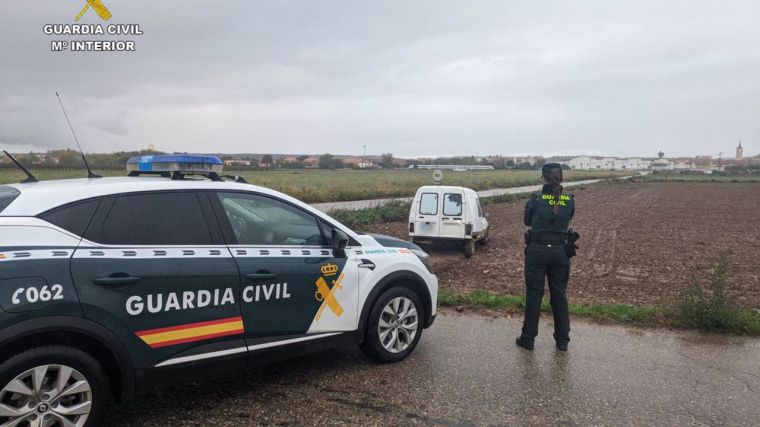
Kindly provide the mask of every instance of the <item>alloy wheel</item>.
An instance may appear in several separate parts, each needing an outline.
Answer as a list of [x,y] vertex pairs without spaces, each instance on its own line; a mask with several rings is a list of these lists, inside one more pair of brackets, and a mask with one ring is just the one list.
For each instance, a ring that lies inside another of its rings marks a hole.
[[0,425],[11,427],[19,426],[40,427],[83,427],[91,411],[93,394],[89,382],[79,371],[64,365],[51,364],[38,366],[22,373],[5,385],[0,393]]
[[398,353],[407,349],[413,342],[418,332],[419,323],[418,314],[415,304],[411,299],[402,296],[394,298],[387,303],[380,315],[378,326],[378,330],[380,341],[384,348],[391,353]]

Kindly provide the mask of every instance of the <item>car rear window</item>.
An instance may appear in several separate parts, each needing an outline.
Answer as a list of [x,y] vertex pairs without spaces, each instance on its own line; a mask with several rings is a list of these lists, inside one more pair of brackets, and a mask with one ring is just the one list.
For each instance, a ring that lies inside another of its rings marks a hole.
[[57,208],[42,214],[40,218],[79,236],[83,235],[93,216],[100,203],[100,199],[94,199]]
[[20,191],[12,187],[6,186],[0,186],[0,212],[2,212],[6,207],[10,205],[11,202],[17,198],[20,193]]
[[462,195],[454,193],[446,193],[444,196],[443,210],[443,214],[449,216],[458,216],[462,214]]
[[438,193],[424,193],[421,195],[419,212],[423,215],[436,215],[438,211]]

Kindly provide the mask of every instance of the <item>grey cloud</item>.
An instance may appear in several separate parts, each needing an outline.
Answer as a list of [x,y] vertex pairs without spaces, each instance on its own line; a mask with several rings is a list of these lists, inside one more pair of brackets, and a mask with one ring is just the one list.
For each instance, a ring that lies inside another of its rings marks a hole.
[[[749,0],[733,2],[537,3],[494,1],[226,1],[109,1],[114,23],[139,23],[143,29],[135,53],[52,53],[41,27],[46,23],[70,23],[83,2],[73,1],[3,2],[2,10],[7,22],[0,30],[0,145],[56,148],[72,145],[53,93],[60,89],[84,146],[91,151],[140,148],[152,143],[165,150],[251,152],[273,151],[358,153],[363,143],[373,152],[390,151],[398,155],[585,152],[618,155],[652,155],[662,148],[670,155],[728,152],[741,137],[749,153],[760,151],[760,4]],[[95,23],[97,17],[85,15],[84,21]]]

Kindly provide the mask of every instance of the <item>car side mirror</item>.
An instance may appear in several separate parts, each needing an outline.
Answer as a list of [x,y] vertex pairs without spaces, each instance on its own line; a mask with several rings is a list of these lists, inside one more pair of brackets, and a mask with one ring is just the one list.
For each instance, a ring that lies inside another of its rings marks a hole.
[[344,250],[347,246],[349,241],[348,235],[342,231],[336,228],[332,228],[332,244],[335,256],[342,256]]

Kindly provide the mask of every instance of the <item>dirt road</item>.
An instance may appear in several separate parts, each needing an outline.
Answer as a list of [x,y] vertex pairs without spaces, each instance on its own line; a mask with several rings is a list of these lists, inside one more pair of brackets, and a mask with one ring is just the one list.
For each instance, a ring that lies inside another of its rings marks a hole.
[[[673,299],[695,279],[705,280],[720,254],[726,254],[730,268],[730,281],[728,291],[743,307],[760,308],[760,184],[706,183],[628,183],[596,186],[574,191],[577,208],[573,226],[581,235],[579,256],[574,259],[569,291],[571,301],[577,303],[604,303],[657,304]],[[486,207],[492,226],[491,243],[478,249],[474,258],[466,259],[456,249],[432,248],[433,264],[442,287],[460,293],[480,289],[506,294],[523,294],[523,202],[490,205]],[[408,238],[406,222],[377,225],[373,231]]]

